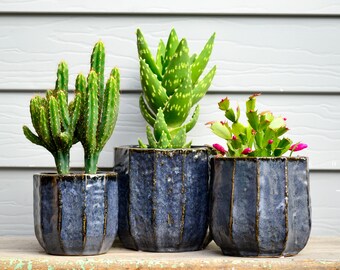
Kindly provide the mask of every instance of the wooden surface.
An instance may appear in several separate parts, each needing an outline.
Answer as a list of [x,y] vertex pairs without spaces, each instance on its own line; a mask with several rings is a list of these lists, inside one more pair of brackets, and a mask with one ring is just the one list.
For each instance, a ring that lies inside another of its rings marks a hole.
[[215,243],[211,243],[206,250],[194,252],[176,253],[160,253],[138,252],[125,249],[118,243],[106,254],[97,256],[79,257],[71,257],[46,255],[35,239],[31,237],[2,237],[0,240],[0,269],[35,269],[33,270],[45,269],[53,270],[64,269],[159,269],[263,269],[340,269],[340,238],[317,238],[311,239],[305,249],[298,256],[283,258],[247,258],[223,256],[220,250]]

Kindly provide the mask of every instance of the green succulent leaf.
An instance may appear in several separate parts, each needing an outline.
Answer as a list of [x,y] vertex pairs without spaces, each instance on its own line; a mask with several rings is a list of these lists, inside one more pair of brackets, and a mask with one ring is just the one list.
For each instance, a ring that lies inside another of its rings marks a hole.
[[146,104],[144,100],[143,93],[140,97],[139,101],[139,105],[141,113],[144,118],[147,122],[149,124],[152,126],[154,126],[155,121],[155,117],[153,116],[153,112],[150,111]]
[[200,110],[200,106],[198,104],[195,108],[195,110],[192,116],[192,117],[189,122],[185,125],[186,128],[186,132],[189,132],[196,124],[198,120]]
[[146,132],[149,145],[152,148],[157,148],[157,143],[153,133],[150,127],[151,126],[147,126],[146,128]]
[[158,142],[158,147],[162,149],[164,149],[171,148],[172,146],[167,134],[166,134],[165,130],[164,132],[163,130],[160,138]]
[[168,98],[166,91],[163,87],[161,83],[157,78],[152,72],[149,67],[143,59],[140,59],[140,72],[141,82],[145,99],[148,104],[154,113],[157,113],[158,108],[164,107],[165,104]]
[[40,141],[39,137],[34,134],[27,126],[23,126],[23,132],[26,138],[33,143],[37,145],[43,146],[45,147],[41,140]]
[[259,118],[257,112],[258,111],[250,111],[246,113],[248,120],[249,123],[252,128],[256,131],[258,131],[259,123]]
[[172,138],[171,143],[172,147],[175,148],[181,148],[185,145],[186,139],[186,129],[184,125],[183,127],[181,127],[176,135]]
[[177,49],[179,42],[179,40],[176,32],[175,29],[172,29],[170,33],[168,38],[164,56],[163,67],[163,75],[165,72],[165,70],[172,59],[172,58],[174,54]]
[[216,71],[216,66],[214,66],[204,78],[200,81],[198,83],[195,87],[193,91],[192,102],[192,104],[195,104],[204,96],[211,85],[213,79]]
[[[55,98],[53,97],[51,97],[49,101],[49,120],[51,133],[54,141],[57,146],[59,143],[59,136],[61,132],[61,122],[59,113],[58,104]],[[44,111],[41,107],[41,114],[40,114],[42,117]],[[43,119],[42,122],[44,122]]]
[[67,102],[67,99],[64,91],[60,90],[57,93],[57,97],[59,106],[62,123],[64,130],[68,130],[70,123],[69,110]]
[[192,87],[190,73],[188,69],[187,71],[186,76],[183,80],[180,86],[176,89],[174,93],[168,100],[163,110],[164,114],[165,120],[169,127],[174,128],[181,126],[186,119],[189,114],[190,110],[192,106]]
[[154,125],[154,134],[156,141],[159,141],[163,133],[164,133],[167,135],[169,140],[171,139],[171,136],[164,118],[164,115],[162,109],[158,109],[158,111]]
[[65,92],[65,94],[67,93],[68,89],[68,67],[66,62],[64,61],[63,61],[59,63],[57,73],[57,78],[55,88],[55,90],[61,90]]
[[219,122],[214,122],[210,127],[213,132],[213,133],[222,138],[227,140],[232,138],[232,135],[229,129],[224,125]]
[[168,97],[169,96],[173,95],[174,91],[179,87],[184,79],[187,78],[189,71],[189,49],[186,40],[182,39],[177,48],[177,49],[168,66],[163,77],[162,85],[166,89]]
[[139,137],[138,141],[139,147],[142,148],[148,148],[146,144],[145,145]]
[[280,128],[285,127],[286,124],[285,123],[284,119],[281,117],[277,117],[279,118],[276,118],[270,123],[269,128],[273,129],[274,130],[278,130]]
[[156,64],[159,70],[162,71],[163,67],[162,61],[165,57],[165,52],[166,50],[165,45],[163,41],[164,40],[160,40],[157,51],[156,60]]
[[215,36],[215,32],[210,38],[201,52],[191,67],[191,72],[192,80],[193,84],[197,84],[196,83],[203,72],[209,60],[213,47]]
[[157,77],[161,82],[162,78],[161,71],[159,70],[155,61],[150,51],[146,41],[140,29],[137,29],[137,45],[138,49],[139,57],[145,60],[145,61],[150,67],[150,68],[154,74],[156,74]]

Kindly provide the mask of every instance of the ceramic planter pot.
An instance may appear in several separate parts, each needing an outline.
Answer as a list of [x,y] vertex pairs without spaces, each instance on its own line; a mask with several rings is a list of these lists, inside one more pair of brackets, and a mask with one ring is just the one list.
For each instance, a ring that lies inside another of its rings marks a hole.
[[48,254],[63,255],[95,255],[107,252],[112,245],[116,235],[118,226],[118,191],[117,176],[115,173],[95,174],[71,174],[61,176],[57,174],[34,174],[34,216],[35,234],[40,244]]
[[119,227],[118,232],[120,239],[125,247],[130,249],[157,252],[173,252],[190,251],[203,249],[206,244],[205,239],[207,234],[208,220],[208,204],[209,174],[208,153],[206,148],[176,149],[143,149],[129,146],[115,148],[115,169],[118,174],[119,192]]
[[309,238],[311,227],[311,211],[309,189],[309,178],[308,161],[306,157],[296,158],[279,157],[275,158],[225,158],[213,157],[211,161],[213,188],[212,195],[211,228],[214,240],[225,255],[240,256],[253,256],[266,257],[289,256],[295,255],[304,248]]

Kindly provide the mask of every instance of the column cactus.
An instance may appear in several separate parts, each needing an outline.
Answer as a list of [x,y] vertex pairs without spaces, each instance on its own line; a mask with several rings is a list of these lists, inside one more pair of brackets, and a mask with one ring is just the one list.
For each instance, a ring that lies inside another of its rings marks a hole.
[[192,117],[187,123],[184,123],[189,115],[192,108],[206,93],[211,84],[216,70],[216,65],[200,80],[200,78],[209,60],[212,51],[215,35],[212,35],[199,55],[189,55],[189,50],[186,39],[179,40],[175,30],[171,31],[166,45],[161,39],[154,59],[141,31],[137,29],[137,40],[140,68],[140,74],[142,89],[142,93],[139,100],[140,109],[143,116],[149,125],[146,130],[148,142],[148,146],[139,139],[139,146],[143,148],[186,148],[191,146],[191,142],[186,142],[186,133],[190,131],[195,125],[198,119],[199,113],[199,104],[195,108]]
[[61,174],[65,174],[69,173],[69,154],[71,146],[75,143],[74,134],[77,122],[79,118],[81,97],[79,93],[76,93],[74,100],[68,104],[68,68],[66,62],[61,62],[58,66],[56,85],[54,90],[47,90],[45,98],[38,96],[33,97],[30,102],[30,111],[32,123],[36,133],[35,135],[27,126],[23,126],[23,131],[26,138],[35,144],[45,147],[54,157],[58,173]]
[[78,75],[76,81],[76,89],[81,95],[81,115],[77,127],[77,137],[82,144],[84,149],[85,172],[91,174],[95,174],[97,170],[97,166],[99,155],[108,140],[111,136],[115,126],[118,114],[119,102],[120,75],[117,68],[112,69],[110,76],[104,88],[104,84],[105,48],[103,43],[100,41],[95,44],[91,57],[91,69],[87,79],[81,74]]

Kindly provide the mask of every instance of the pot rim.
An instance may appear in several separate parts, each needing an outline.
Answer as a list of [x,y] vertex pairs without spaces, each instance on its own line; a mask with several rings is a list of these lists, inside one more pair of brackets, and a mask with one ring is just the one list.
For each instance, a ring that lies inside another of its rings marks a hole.
[[277,160],[281,159],[286,160],[307,160],[308,162],[308,157],[304,156],[299,156],[289,157],[285,156],[275,157],[232,157],[218,156],[216,155],[211,157],[214,159],[229,160]]
[[190,148],[170,148],[166,149],[156,148],[141,148],[137,145],[121,145],[123,146],[114,147],[114,150],[120,149],[124,149],[132,151],[141,152],[185,152],[183,151],[188,152],[205,151],[209,149],[209,147],[207,146],[197,146],[195,145]]
[[117,176],[117,173],[115,172],[98,172],[95,174],[88,174],[81,172],[73,172],[66,174],[59,174],[56,172],[42,172],[38,173],[34,173],[34,175],[38,176],[51,177],[76,177],[91,176],[89,177],[98,176]]

